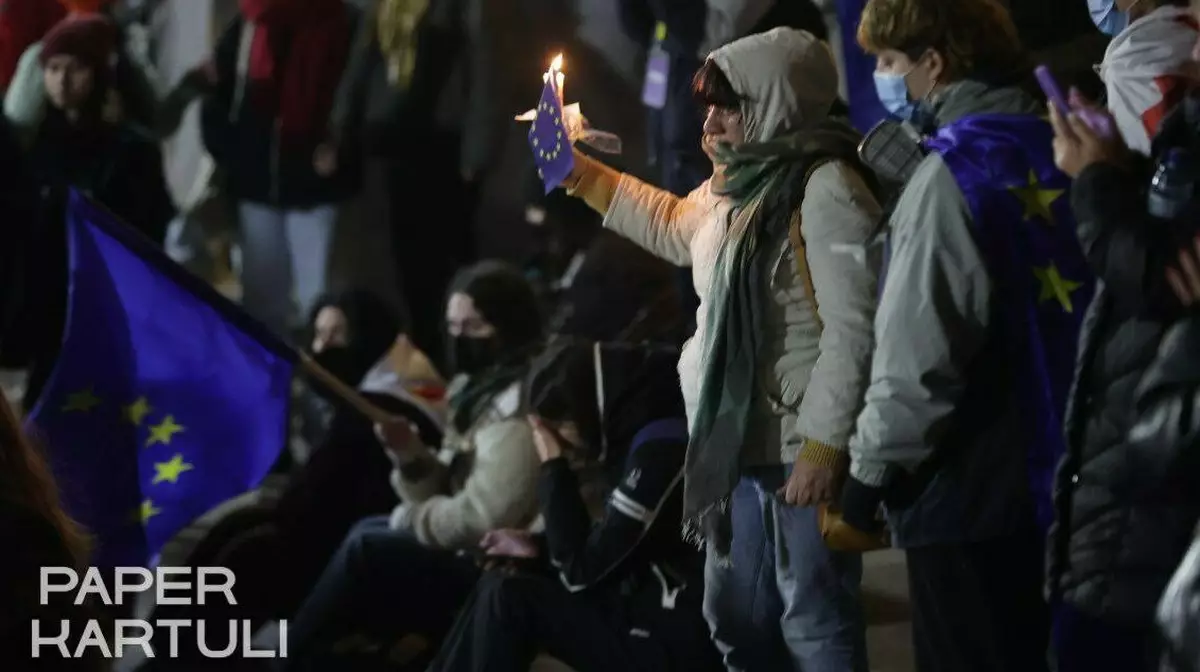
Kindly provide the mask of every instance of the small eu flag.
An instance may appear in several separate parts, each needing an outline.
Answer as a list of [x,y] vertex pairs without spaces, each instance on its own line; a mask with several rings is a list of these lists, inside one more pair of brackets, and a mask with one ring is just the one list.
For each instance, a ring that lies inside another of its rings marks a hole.
[[555,76],[549,76],[546,80],[528,136],[538,173],[544,185],[546,195],[558,187],[569,174],[574,165],[571,143],[563,121],[563,111],[555,83]]
[[206,285],[185,272],[139,234],[77,192],[70,193],[66,222],[69,251],[69,292],[67,324],[57,365],[28,421],[44,443],[68,512],[94,536],[92,566],[146,566],[178,531],[215,506],[258,485],[276,461],[286,442],[291,378],[296,355],[259,325]]

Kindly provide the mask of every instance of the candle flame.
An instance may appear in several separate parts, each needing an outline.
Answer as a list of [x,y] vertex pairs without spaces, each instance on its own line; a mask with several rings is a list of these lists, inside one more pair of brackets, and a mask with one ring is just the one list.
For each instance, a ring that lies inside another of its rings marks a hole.
[[550,71],[561,71],[563,63],[563,56],[560,52],[560,54],[556,55],[552,61],[550,67]]

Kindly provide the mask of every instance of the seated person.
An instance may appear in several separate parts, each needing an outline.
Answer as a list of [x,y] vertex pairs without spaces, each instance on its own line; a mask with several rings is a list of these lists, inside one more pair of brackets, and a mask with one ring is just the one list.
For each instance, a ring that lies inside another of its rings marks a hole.
[[[257,625],[295,613],[354,524],[367,516],[387,514],[400,502],[383,475],[391,468],[369,419],[319,384],[313,385],[331,409],[331,421],[309,457],[287,480],[280,493],[267,485],[246,507],[233,510],[213,526],[186,559],[173,565],[229,567],[239,579],[235,588],[236,606],[213,605],[158,606],[153,618],[203,619],[220,624],[225,619],[246,619]],[[366,290],[353,290],[329,299],[318,311],[310,350],[316,359],[350,385],[357,384],[359,393],[374,406],[413,423],[426,446],[440,444],[445,420],[444,383],[423,352],[415,348],[386,304]],[[195,645],[181,640],[174,660],[161,656],[139,669],[143,672],[205,662]],[[228,644],[222,627],[205,636],[208,647],[218,650]]]
[[[480,570],[458,551],[475,549],[489,530],[531,526],[536,516],[537,457],[530,428],[520,413],[520,384],[542,339],[542,319],[532,286],[517,269],[498,262],[483,262],[461,271],[452,283],[445,315],[454,374],[449,389],[449,422],[439,452],[429,448],[406,419],[376,428],[394,466],[390,479],[402,501],[390,515],[364,519],[349,534],[288,627],[289,657],[278,662],[282,670],[346,669],[353,659],[368,666],[374,656],[391,654],[379,646],[397,641],[407,652],[407,664],[422,670],[473,585]],[[356,650],[354,642],[368,642]]]
[[[357,387],[369,370],[386,354],[399,334],[408,330],[397,310],[376,293],[366,289],[353,289],[320,297],[311,311],[307,325],[309,345],[308,352],[317,363],[350,387]],[[337,403],[337,396],[316,381],[311,381],[297,400],[297,409],[302,419],[301,437],[311,448],[319,445],[329,428]]]
[[[537,496],[545,525],[544,536],[511,529],[489,533],[482,542],[486,553],[505,565],[505,558],[518,559],[518,565],[485,574],[430,669],[434,672],[527,672],[539,651],[550,654],[579,672],[623,670],[721,670],[722,664],[702,615],[703,555],[682,540],[680,530],[684,460],[689,436],[676,371],[677,351],[625,345],[600,345],[576,341],[550,347],[534,368],[527,396],[536,415],[530,418],[542,464]],[[601,464],[612,489],[602,521],[594,525],[566,455],[572,442]]]

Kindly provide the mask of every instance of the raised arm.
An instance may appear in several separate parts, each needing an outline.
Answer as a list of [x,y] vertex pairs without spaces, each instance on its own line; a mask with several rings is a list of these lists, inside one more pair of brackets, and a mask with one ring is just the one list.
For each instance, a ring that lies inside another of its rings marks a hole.
[[558,570],[564,586],[571,592],[581,591],[609,577],[634,551],[649,531],[670,497],[682,497],[682,468],[687,445],[687,428],[684,419],[658,420],[648,429],[662,434],[633,447],[626,461],[620,483],[613,491],[602,521],[593,526],[582,498],[578,480],[565,459],[561,457],[544,462],[538,491],[540,506],[546,522],[546,535],[551,561]]
[[709,195],[707,182],[684,198],[647,184],[630,175],[621,173],[575,150],[576,167],[565,183],[568,193],[578,197],[604,216],[604,226],[666,261],[683,266],[691,265],[690,247],[693,237],[706,220],[719,206],[717,200]]

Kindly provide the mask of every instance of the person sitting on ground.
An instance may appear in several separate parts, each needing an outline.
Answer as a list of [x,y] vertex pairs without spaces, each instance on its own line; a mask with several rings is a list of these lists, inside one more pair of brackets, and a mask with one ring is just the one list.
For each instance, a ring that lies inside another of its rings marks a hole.
[[457,552],[476,548],[486,533],[494,529],[527,527],[535,521],[538,460],[530,427],[520,414],[521,384],[533,356],[542,345],[543,321],[533,288],[517,268],[490,260],[462,270],[452,283],[445,313],[454,376],[448,389],[449,422],[439,451],[424,442],[407,419],[383,424],[376,428],[394,466],[390,480],[402,501],[390,515],[364,519],[350,533],[293,619],[288,622],[289,657],[279,661],[279,670],[343,669],[360,656],[389,655],[388,644],[397,640],[407,657],[406,669],[423,669],[480,573],[473,561]]
[[[490,532],[481,547],[497,566],[483,577],[434,663],[430,672],[527,672],[539,652],[546,652],[578,672],[618,670],[723,670],[702,615],[703,555],[680,538],[676,524],[682,512],[682,472],[687,446],[687,427],[682,398],[673,370],[678,353],[673,349],[563,339],[538,359],[529,378],[530,419],[542,464],[537,495],[547,528],[542,536],[513,528]],[[600,522],[594,524],[568,453],[585,453],[604,472],[610,494]]]

